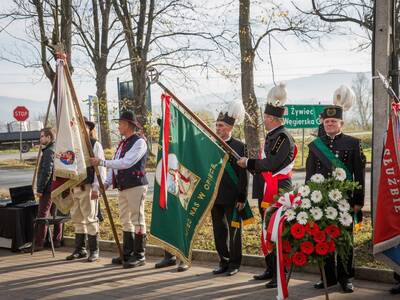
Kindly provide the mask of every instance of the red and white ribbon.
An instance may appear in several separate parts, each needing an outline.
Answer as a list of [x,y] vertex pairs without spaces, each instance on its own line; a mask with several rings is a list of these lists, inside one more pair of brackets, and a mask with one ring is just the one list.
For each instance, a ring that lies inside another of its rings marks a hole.
[[164,209],[167,208],[167,187],[168,165],[169,144],[170,138],[170,96],[166,94],[161,95],[162,104],[163,122],[162,131],[163,129],[162,136],[162,161],[161,178],[160,191],[159,206]]
[[283,255],[282,250],[282,236],[283,224],[286,219],[284,212],[288,209],[293,208],[301,204],[300,196],[290,193],[285,193],[274,205],[273,207],[278,209],[273,214],[268,225],[267,234],[267,240],[276,243],[277,267],[277,288],[278,292],[277,299],[279,300],[288,298],[288,291],[285,274],[284,267]]

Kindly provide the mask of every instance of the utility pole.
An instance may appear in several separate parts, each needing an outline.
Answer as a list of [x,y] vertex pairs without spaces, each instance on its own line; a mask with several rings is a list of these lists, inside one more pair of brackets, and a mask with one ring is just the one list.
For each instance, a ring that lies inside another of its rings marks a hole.
[[[372,70],[373,76],[376,76],[378,71],[388,78],[391,73],[392,67],[390,63],[393,62],[391,43],[393,39],[391,39],[393,19],[393,2],[396,0],[382,0],[374,2],[374,16],[375,24],[373,37],[372,66]],[[374,217],[375,212],[377,195],[379,187],[379,181],[381,165],[381,159],[383,148],[383,144],[386,131],[389,113],[389,97],[381,81],[377,79],[373,81],[373,135],[372,139],[373,145],[372,157],[371,186],[371,206]]]

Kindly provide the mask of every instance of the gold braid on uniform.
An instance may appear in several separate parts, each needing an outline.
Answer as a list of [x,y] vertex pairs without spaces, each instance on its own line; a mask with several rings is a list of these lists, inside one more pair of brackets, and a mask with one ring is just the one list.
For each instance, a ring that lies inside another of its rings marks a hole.
[[273,147],[272,146],[271,154],[274,155],[279,152],[279,151],[281,147],[285,141],[286,139],[286,135],[284,134],[280,134],[277,139]]

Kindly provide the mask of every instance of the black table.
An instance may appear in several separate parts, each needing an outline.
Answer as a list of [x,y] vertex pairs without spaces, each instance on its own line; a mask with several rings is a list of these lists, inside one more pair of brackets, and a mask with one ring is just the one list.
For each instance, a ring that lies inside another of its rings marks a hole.
[[11,251],[15,252],[19,251],[20,247],[27,243],[32,242],[33,236],[33,221],[37,215],[38,205],[36,202],[35,204],[31,204],[25,207],[0,207],[0,236],[5,238],[12,239]]

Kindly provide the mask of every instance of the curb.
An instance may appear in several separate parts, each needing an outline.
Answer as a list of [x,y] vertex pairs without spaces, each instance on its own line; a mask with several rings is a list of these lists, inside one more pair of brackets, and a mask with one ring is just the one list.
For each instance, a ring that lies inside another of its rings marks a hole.
[[[355,279],[386,283],[396,283],[393,277],[393,271],[386,269],[378,269],[363,267],[355,267]],[[219,258],[216,251],[200,250],[193,250],[192,258],[194,261],[207,262],[219,262]],[[256,255],[243,255],[242,260],[242,266],[260,267],[264,267],[265,262],[264,257]],[[164,255],[164,249],[158,246],[148,244],[146,247],[146,253],[150,256],[160,257]],[[112,241],[107,241],[101,240],[99,243],[100,250],[104,251],[117,252],[116,244]],[[307,266],[298,270],[304,273],[320,274],[317,266]],[[64,237],[64,246],[70,247],[74,247],[74,238],[70,237]]]

